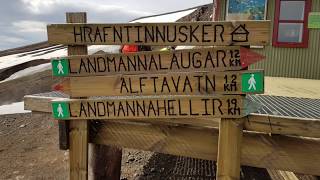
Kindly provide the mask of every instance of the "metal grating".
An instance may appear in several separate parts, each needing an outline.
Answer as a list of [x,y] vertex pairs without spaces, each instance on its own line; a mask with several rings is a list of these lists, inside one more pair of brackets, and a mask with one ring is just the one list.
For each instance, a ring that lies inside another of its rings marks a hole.
[[[305,118],[320,119],[320,99],[299,98],[293,97],[274,96],[264,95],[247,95],[246,97],[250,100],[254,102],[258,103],[262,106],[255,113],[261,114],[272,115],[291,117]],[[67,98],[70,96],[60,92],[54,91],[50,92],[38,94],[34,94],[33,96],[52,97],[56,97]]]
[[297,98],[295,97],[272,96],[266,95],[248,95],[247,97],[248,99],[261,104],[261,108],[255,113],[261,114],[274,115],[292,117],[307,118],[320,119],[320,99]]

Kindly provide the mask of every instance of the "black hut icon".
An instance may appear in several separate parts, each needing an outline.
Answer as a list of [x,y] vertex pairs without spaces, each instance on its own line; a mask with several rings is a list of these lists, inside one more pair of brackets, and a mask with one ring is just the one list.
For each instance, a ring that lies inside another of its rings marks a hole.
[[249,31],[246,30],[245,25],[246,24],[240,24],[237,28],[236,27],[232,33],[231,32],[232,37],[232,41],[235,42],[248,42],[248,39]]

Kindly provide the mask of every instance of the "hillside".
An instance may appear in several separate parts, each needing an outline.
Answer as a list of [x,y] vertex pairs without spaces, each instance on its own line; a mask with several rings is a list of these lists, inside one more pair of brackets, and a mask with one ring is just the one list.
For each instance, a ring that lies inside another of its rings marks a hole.
[[[16,102],[22,101],[24,95],[51,91],[51,86],[59,81],[55,78],[51,77],[50,66],[49,67],[50,58],[65,56],[67,55],[67,47],[62,45],[49,45],[46,41],[38,43],[3,51],[0,51],[0,98],[0,105],[8,104]],[[178,22],[187,21],[201,21],[210,20],[212,17],[212,4],[205,5],[183,10],[161,14],[160,15],[148,16],[132,20],[131,22],[169,22],[180,21]],[[108,46],[88,46],[89,54],[92,54],[97,52],[114,53],[119,52],[120,46]]]

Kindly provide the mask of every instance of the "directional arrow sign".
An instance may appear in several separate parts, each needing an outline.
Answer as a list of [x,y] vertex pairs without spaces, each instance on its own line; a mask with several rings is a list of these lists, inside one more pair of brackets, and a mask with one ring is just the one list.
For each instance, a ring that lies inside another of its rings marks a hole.
[[238,95],[239,96],[231,95],[224,96],[163,96],[159,97],[155,96],[134,97],[130,96],[124,97],[111,97],[106,99],[84,100],[77,99],[66,101],[61,101],[57,100],[52,102],[52,110],[54,118],[59,119],[135,119],[152,118],[154,122],[159,118],[207,118],[219,117],[222,118],[239,118],[247,115],[249,111],[245,97]]
[[158,51],[144,52],[124,54],[104,54],[94,55],[72,56],[52,59],[52,68],[54,76],[92,76],[101,75],[124,74],[160,73],[170,72],[171,71],[175,72],[198,71],[216,71],[239,70],[265,58],[261,55],[242,47],[234,47],[205,48],[162,52]]
[[158,74],[123,75],[107,76],[79,77],[65,78],[63,82],[55,87],[55,90],[63,91],[73,97],[105,96],[137,95],[179,95],[222,94],[229,94],[264,93],[264,78],[262,70],[251,70],[249,71],[240,71],[218,72],[194,72]]
[[268,45],[270,34],[270,21],[244,21],[222,22],[209,22],[186,22],[164,23],[142,23],[136,24],[132,23],[124,24],[83,24],[79,23],[75,24],[53,24],[47,26],[48,38],[48,42],[52,44],[84,45],[89,44],[103,44],[107,45],[118,44],[118,45],[125,44],[156,45],[201,45],[199,46],[216,45],[224,46],[233,45]]

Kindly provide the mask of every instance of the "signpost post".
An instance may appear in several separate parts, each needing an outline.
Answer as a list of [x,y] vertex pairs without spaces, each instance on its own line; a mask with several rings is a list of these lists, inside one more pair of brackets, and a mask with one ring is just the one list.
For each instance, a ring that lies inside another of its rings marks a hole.
[[[242,135],[242,129],[241,118],[249,114],[251,110],[244,94],[264,93],[264,76],[262,70],[242,70],[265,57],[239,46],[248,45],[267,45],[269,41],[270,21],[240,21],[238,22],[199,22],[165,23],[113,24],[56,24],[48,25],[48,42],[54,44],[76,45],[80,49],[83,45],[100,44],[179,45],[215,46],[216,47],[164,52],[145,52],[124,54],[83,55],[83,50],[79,54],[73,53],[67,57],[53,58],[52,63],[53,75],[63,78],[62,82],[55,86],[55,90],[60,90],[74,97],[105,96],[100,99],[82,99],[58,100],[52,102],[52,110],[54,118],[61,120],[71,120],[73,127],[82,127],[71,132],[71,144],[78,143],[82,149],[80,154],[75,155],[75,149],[70,148],[71,173],[78,174],[82,179],[86,179],[86,167],[87,147],[83,144],[87,143],[87,120],[94,119],[110,119],[116,121],[141,119],[151,123],[165,119],[221,118],[220,127],[217,178],[222,179],[239,179],[240,171],[240,151]],[[84,139],[80,142],[79,138],[73,139],[77,136]],[[79,160],[74,159],[77,155]]]
[[[70,121],[70,128],[69,137],[70,145],[69,149],[70,173],[70,180],[83,180],[87,179],[88,175],[88,122],[84,120],[80,120],[79,122],[74,121]],[[85,13],[67,13],[66,18],[68,23],[86,23],[87,19]],[[87,45],[78,45],[76,46],[68,46],[68,55],[76,55],[74,54],[87,55]],[[56,107],[62,112],[65,107],[61,106]]]

